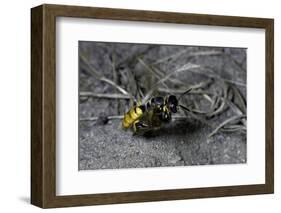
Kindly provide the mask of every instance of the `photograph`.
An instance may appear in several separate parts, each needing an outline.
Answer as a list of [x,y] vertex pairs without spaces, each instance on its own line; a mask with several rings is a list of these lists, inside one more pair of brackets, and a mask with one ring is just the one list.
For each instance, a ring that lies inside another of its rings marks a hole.
[[93,41],[78,41],[79,55],[79,128],[79,170],[87,170],[185,166],[229,164],[242,164],[247,162],[247,103],[246,99],[247,53],[246,48],[192,46],[161,44],[120,43]]
[[266,194],[274,193],[274,80],[274,18],[238,14],[218,15],[214,6],[211,13],[191,13],[187,11],[153,10],[142,8],[130,9],[122,7],[105,7],[46,4],[31,7],[30,33],[31,37],[30,72],[31,113],[30,138],[30,203],[41,208],[51,208],[193,199]]

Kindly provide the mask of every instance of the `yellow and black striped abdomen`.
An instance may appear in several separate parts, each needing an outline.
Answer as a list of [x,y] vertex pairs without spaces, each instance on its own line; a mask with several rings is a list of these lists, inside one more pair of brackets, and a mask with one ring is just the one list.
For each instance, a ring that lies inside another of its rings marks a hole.
[[140,107],[136,106],[134,107],[132,107],[124,116],[122,123],[123,128],[128,128],[132,126],[134,122],[141,118],[143,114],[143,110]]

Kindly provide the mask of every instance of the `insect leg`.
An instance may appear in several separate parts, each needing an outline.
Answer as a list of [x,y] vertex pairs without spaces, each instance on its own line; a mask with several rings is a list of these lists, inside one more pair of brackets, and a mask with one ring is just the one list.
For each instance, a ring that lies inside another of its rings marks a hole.
[[136,134],[140,133],[142,131],[147,131],[149,128],[150,127],[146,124],[138,120],[136,120],[133,124],[133,133]]

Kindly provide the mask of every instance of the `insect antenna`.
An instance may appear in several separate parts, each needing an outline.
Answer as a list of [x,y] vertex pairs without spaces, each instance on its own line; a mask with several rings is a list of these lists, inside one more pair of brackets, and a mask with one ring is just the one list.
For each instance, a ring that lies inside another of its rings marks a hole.
[[195,119],[208,126],[212,128],[213,128],[213,125],[203,118],[199,116],[197,116],[197,115],[193,113],[192,109],[189,108],[185,106],[180,104],[179,107],[180,107],[188,112],[189,115]]
[[188,89],[179,96],[178,101],[180,101],[183,97],[185,95],[190,92],[193,88],[191,87]]
[[189,112],[192,112],[191,109],[190,109],[187,107],[183,105],[179,104],[179,108],[180,107],[185,110]]

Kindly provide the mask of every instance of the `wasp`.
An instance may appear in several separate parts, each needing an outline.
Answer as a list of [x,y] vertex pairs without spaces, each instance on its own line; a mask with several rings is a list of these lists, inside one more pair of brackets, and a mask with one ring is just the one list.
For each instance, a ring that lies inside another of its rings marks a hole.
[[135,103],[125,114],[123,118],[122,125],[124,129],[132,129],[134,134],[138,134],[142,132],[146,132],[153,129],[160,128],[162,125],[170,122],[172,118],[172,113],[177,113],[179,106],[179,101],[175,95],[168,95],[170,96],[163,97],[159,96],[151,98],[150,100],[143,104],[139,104]]

